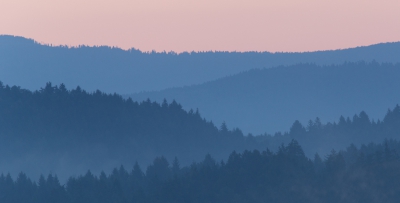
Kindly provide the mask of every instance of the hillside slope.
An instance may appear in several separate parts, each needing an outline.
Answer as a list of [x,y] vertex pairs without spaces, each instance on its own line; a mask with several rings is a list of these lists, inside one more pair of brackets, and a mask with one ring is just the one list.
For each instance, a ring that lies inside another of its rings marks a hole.
[[161,101],[165,98],[169,100],[176,99],[187,109],[200,109],[203,116],[214,121],[217,125],[225,121],[232,127],[240,127],[245,133],[249,132],[259,134],[266,132],[271,133],[278,131],[287,131],[294,120],[298,120],[305,124],[311,119],[318,117],[322,118],[324,122],[336,122],[341,115],[351,117],[355,114],[365,110],[372,119],[382,119],[388,108],[400,102],[400,95],[397,91],[400,87],[400,65],[359,62],[360,63],[347,63],[340,65],[320,66],[312,64],[304,64],[266,69],[258,69],[249,71],[203,84],[152,92],[146,92],[129,95],[135,100],[139,101],[149,98],[156,101]]
[[217,128],[213,123],[203,119],[198,111],[185,111],[176,101],[157,103],[149,101],[135,102],[130,99],[125,100],[118,94],[105,94],[99,91],[88,93],[80,88],[67,90],[64,85],[54,86],[49,83],[38,91],[33,92],[14,86],[3,85],[0,81],[0,173],[16,175],[22,170],[32,177],[37,177],[41,174],[55,173],[63,180],[72,175],[81,174],[88,170],[98,174],[102,169],[109,173],[115,165],[124,165],[131,168],[137,160],[143,168],[149,165],[155,156],[163,156],[170,161],[177,157],[183,167],[203,158],[205,154],[211,154],[216,160],[227,159],[229,154],[234,150],[238,152],[245,150],[264,150],[268,148],[274,151],[279,149],[282,143],[288,143],[295,139],[304,146],[304,153],[311,158],[317,152],[325,156],[332,148],[340,150],[352,143],[358,145],[373,142],[381,142],[385,139],[400,139],[400,109],[398,105],[386,113],[383,121],[373,122],[364,111],[351,118],[340,117],[337,123],[323,123],[317,119],[304,126],[297,121],[292,124],[287,133],[275,133],[274,135],[246,136],[238,129],[230,129],[224,124]]
[[203,158],[204,154],[211,153],[218,159],[224,158],[233,150],[242,150],[248,147],[253,149],[257,145],[247,145],[244,137],[240,130],[236,129],[232,131],[225,128],[220,129],[213,124],[200,117],[199,113],[195,111],[185,111],[176,101],[159,103],[149,101],[137,102],[122,99],[121,95],[113,94],[106,94],[99,91],[89,93],[79,87],[68,91],[64,85],[54,86],[50,83],[40,90],[34,92],[14,86],[3,85],[0,81],[0,174],[9,172],[15,174],[21,171],[26,171],[31,176],[38,176],[42,173],[54,172],[63,177],[81,173],[89,169],[96,173],[123,164],[128,166],[137,161],[146,166],[157,156],[164,156],[171,160],[176,156],[180,158],[182,165],[188,165],[193,161]]
[[280,65],[293,65],[301,62],[305,63],[309,62],[319,64],[340,64],[346,61],[351,61],[355,62],[363,60],[368,62],[374,60],[381,62],[400,62],[400,43],[387,43],[341,50],[303,53],[233,52],[197,52],[177,54],[173,53],[146,53],[133,49],[125,51],[117,48],[105,47],[89,47],[83,46],[76,48],[69,48],[65,46],[53,47],[39,44],[32,40],[20,37],[6,36],[0,36],[0,80],[11,85],[18,85],[31,90],[36,90],[49,81],[58,84],[64,83],[74,88],[78,85],[89,91],[101,90],[108,93],[128,94],[143,91],[161,90],[166,88],[177,87],[188,85],[199,84],[244,71],[257,68],[268,68]]

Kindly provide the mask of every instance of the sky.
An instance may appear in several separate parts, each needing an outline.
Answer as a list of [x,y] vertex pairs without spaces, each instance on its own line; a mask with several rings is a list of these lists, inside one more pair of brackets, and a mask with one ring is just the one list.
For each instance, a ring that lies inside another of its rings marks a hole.
[[124,49],[135,48],[144,51],[173,51],[177,52],[190,51],[250,51],[295,52],[338,49],[388,42],[400,41],[400,0],[394,0],[33,0],[0,0],[0,34],[6,34],[27,37],[46,44],[75,46],[80,45],[101,45],[116,46]]

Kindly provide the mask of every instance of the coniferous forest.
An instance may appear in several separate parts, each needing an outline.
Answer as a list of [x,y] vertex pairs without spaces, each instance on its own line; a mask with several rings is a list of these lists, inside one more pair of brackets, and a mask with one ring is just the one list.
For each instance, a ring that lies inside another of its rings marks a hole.
[[400,88],[400,63],[383,63],[362,61],[357,63],[349,62],[333,65],[318,65],[311,63],[305,63],[287,66],[280,66],[272,68],[255,69],[196,85],[181,87],[170,88],[160,91],[144,92],[126,95],[125,99],[129,96],[136,101],[142,101],[148,99],[161,102],[165,99],[169,100],[176,99],[187,111],[191,108],[199,108],[204,117],[212,120],[219,125],[224,121],[231,126],[239,127],[245,133],[261,134],[267,132],[287,131],[295,119],[307,125],[308,121],[318,116],[322,121],[329,122],[337,121],[341,115],[352,118],[354,114],[364,111],[368,113],[369,117],[376,120],[383,118],[388,108],[393,107],[400,101],[400,95],[393,90]]
[[400,11],[400,1],[239,1],[222,1],[108,0],[94,1],[62,0],[56,1],[0,0],[0,203],[400,203]]
[[[198,110],[185,111],[176,101],[159,103],[148,100],[140,103],[127,99],[123,99],[119,94],[106,94],[99,91],[89,93],[79,87],[69,90],[62,84],[57,86],[49,83],[39,90],[34,92],[15,86],[11,87],[0,83],[0,136],[2,140],[0,150],[2,158],[0,160],[4,168],[9,163],[18,164],[21,160],[34,162],[41,160],[48,164],[37,166],[37,170],[50,167],[53,171],[58,171],[62,168],[74,170],[67,165],[75,165],[82,166],[81,171],[94,166],[99,166],[94,171],[110,169],[117,163],[132,164],[132,160],[138,161],[144,165],[149,164],[155,156],[165,156],[170,160],[178,156],[184,165],[201,160],[205,154],[210,153],[218,160],[226,158],[234,150],[238,151],[249,150],[264,150],[268,147],[272,150],[277,150],[282,143],[288,143],[295,138],[305,149],[306,156],[312,157],[315,153],[326,154],[332,149],[340,150],[352,143],[358,145],[372,142],[379,143],[385,139],[399,139],[400,123],[400,107],[396,106],[387,112],[383,120],[371,121],[366,113],[362,112],[352,118],[340,117],[337,122],[322,124],[319,118],[309,121],[305,126],[296,120],[287,132],[278,132],[272,135],[268,134],[258,135],[243,135],[240,129],[229,129],[225,123],[221,126],[216,126],[211,122],[202,118]],[[18,170],[24,169],[25,165],[21,164]],[[56,161],[62,156],[62,162]],[[29,167],[32,172],[36,169]],[[10,152],[14,156],[7,156]]]
[[363,145],[360,149],[351,144],[346,150],[338,152],[333,151],[322,159],[317,153],[313,159],[307,158],[297,141],[293,140],[287,145],[282,145],[275,153],[269,150],[261,151],[246,151],[242,153],[232,152],[226,162],[218,162],[208,154],[201,162],[193,163],[189,166],[181,167],[178,159],[174,159],[171,164],[163,157],[158,157],[144,170],[136,163],[133,168],[127,169],[122,166],[116,168],[109,174],[102,173],[94,174],[89,171],[83,175],[69,178],[65,184],[61,184],[57,177],[51,174],[46,177],[42,176],[36,181],[32,181],[22,172],[14,179],[7,175],[0,175],[0,202],[36,202],[40,203],[55,202],[93,203],[124,202],[254,202],[376,202],[396,202],[400,197],[398,192],[400,188],[400,165],[399,156],[392,147],[400,147],[400,142],[388,140],[381,144],[375,144]]
[[33,91],[0,82],[0,202],[12,203],[27,202],[63,202],[67,203],[114,202],[122,203],[137,202],[333,202],[397,202],[400,198],[398,192],[400,188],[400,155],[400,105],[389,108],[382,119],[372,120],[364,110],[351,117],[340,116],[337,121],[324,123],[317,117],[304,124],[295,119],[288,131],[256,135],[245,134],[238,128],[229,128],[229,122],[218,126],[203,117],[198,109],[186,110],[175,100],[158,103],[148,99],[140,102],[125,98],[118,94],[108,94],[101,91],[88,92],[80,87],[69,89],[63,84],[55,85],[49,82],[39,90]]
[[276,67],[282,65],[292,65],[300,63],[313,63],[321,65],[341,64],[346,61],[351,62],[365,61],[369,62],[375,60],[381,63],[399,63],[400,43],[383,43],[370,46],[331,51],[322,51],[298,53],[282,53],[260,52],[253,51],[247,52],[208,51],[204,52],[185,52],[181,53],[171,52],[144,52],[134,48],[127,50],[123,50],[117,47],[99,46],[95,47],[87,46],[72,47],[43,45],[32,39],[0,34],[0,80],[10,85],[19,85],[31,90],[36,90],[45,83],[50,81],[56,84],[65,83],[74,87],[79,85],[87,90],[92,91],[99,89],[108,93],[117,92],[121,94],[130,94],[145,91],[161,90],[167,88],[198,84],[245,71],[255,69]]
[[[105,94],[99,91],[89,93],[78,87],[68,91],[63,84],[56,86],[49,83],[39,91],[32,92],[15,86],[11,87],[0,84],[0,138],[5,141],[0,143],[0,160],[3,170],[14,170],[29,169],[33,175],[39,175],[43,170],[60,171],[78,173],[89,168],[95,171],[110,169],[117,163],[123,163],[130,164],[134,159],[146,165],[156,156],[164,156],[170,158],[177,156],[186,164],[202,158],[206,153],[210,153],[219,158],[227,157],[232,150],[244,150],[248,144],[244,142],[245,138],[239,129],[228,130],[225,124],[219,130],[213,123],[202,118],[197,110],[185,111],[176,101],[159,103],[148,101],[139,103],[124,99],[118,94]],[[39,161],[44,164],[31,166],[34,163]]]

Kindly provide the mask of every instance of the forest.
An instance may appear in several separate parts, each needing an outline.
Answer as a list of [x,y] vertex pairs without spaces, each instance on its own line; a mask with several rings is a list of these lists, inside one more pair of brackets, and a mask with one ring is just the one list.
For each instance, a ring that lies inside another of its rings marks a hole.
[[[111,167],[111,163],[127,163],[134,159],[145,164],[150,163],[153,158],[161,155],[171,158],[179,156],[183,163],[189,164],[194,160],[199,160],[208,152],[219,158],[225,157],[233,150],[244,150],[246,143],[245,138],[239,129],[228,130],[226,126],[219,129],[210,121],[206,121],[197,110],[185,111],[175,100],[170,103],[166,101],[160,104],[149,100],[138,103],[129,99],[125,100],[118,94],[106,94],[99,91],[89,93],[79,87],[68,91],[64,85],[54,86],[50,83],[38,91],[33,92],[16,86],[11,86],[0,84],[0,140],[0,163],[4,170],[21,170],[25,168],[36,172],[30,175],[38,175],[40,171],[46,170],[57,171],[62,170],[66,173],[77,172],[90,168],[94,171]],[[42,165],[31,167],[31,165],[41,160]],[[83,168],[72,167],[77,165]]]
[[337,122],[322,124],[318,116],[315,120],[311,120],[304,126],[297,120],[294,122],[289,131],[284,133],[278,132],[273,135],[265,135],[257,136],[257,139],[270,144],[274,143],[276,148],[278,143],[287,143],[292,139],[298,140],[306,150],[306,154],[309,156],[316,152],[323,154],[328,154],[327,150],[336,149],[343,149],[347,145],[352,143],[357,145],[382,142],[383,139],[400,139],[400,106],[396,105],[393,109],[388,109],[383,120],[371,121],[366,113],[363,111],[358,114],[356,114],[351,118],[341,116]]
[[14,180],[9,174],[0,176],[0,202],[23,203],[27,202],[38,203],[70,203],[108,203],[113,202],[117,203],[146,202],[150,203],[163,202],[219,202],[239,203],[248,202],[286,202],[290,203],[331,202],[397,202],[400,197],[399,190],[400,164],[399,155],[393,147],[399,148],[400,142],[392,140],[387,140],[380,144],[361,145],[360,149],[351,144],[346,150],[337,151],[333,150],[327,155],[323,157],[317,154],[311,159],[305,156],[304,152],[296,140],[292,140],[289,144],[280,146],[276,153],[268,149],[261,151],[257,150],[231,153],[226,161],[217,161],[208,153],[202,161],[181,168],[178,158],[174,159],[171,164],[163,157],[156,157],[153,162],[143,171],[136,161],[133,168],[126,169],[122,166],[115,168],[109,175],[103,172],[95,174],[88,170],[84,175],[71,177],[62,185],[55,174],[41,176],[37,181],[33,181],[22,172]]
[[304,1],[186,0],[37,0],[0,0],[0,203],[400,203],[400,0],[378,1],[328,1],[314,0]]
[[[226,160],[232,151],[257,150],[262,151],[268,148],[273,151],[295,139],[304,147],[304,152],[307,157],[313,157],[316,152],[323,156],[330,153],[331,149],[343,150],[352,143],[359,148],[362,144],[379,143],[387,139],[399,140],[400,124],[400,108],[397,104],[393,109],[389,109],[382,120],[370,120],[366,113],[362,112],[351,117],[340,117],[337,122],[322,123],[318,117],[304,125],[298,121],[294,121],[292,127],[285,132],[267,133],[261,135],[243,134],[239,128],[229,129],[225,123],[218,127],[201,116],[198,110],[185,111],[176,101],[159,103],[148,100],[138,103],[117,94],[107,94],[100,91],[88,92],[78,87],[68,90],[64,84],[58,85],[47,84],[38,91],[32,91],[0,83],[0,153],[0,172],[16,174],[23,170],[30,178],[51,172],[56,173],[60,179],[65,180],[72,175],[79,175],[90,168],[94,174],[103,170],[110,173],[113,167],[122,164],[130,168],[136,160],[145,168],[156,157],[163,156],[168,160],[178,157],[183,167],[195,162],[201,161],[205,154],[211,154],[217,161]],[[397,146],[392,146],[394,150],[400,150]]]
[[386,43],[340,50],[297,53],[245,52],[208,51],[204,52],[185,52],[181,53],[169,52],[143,52],[137,49],[123,50],[117,47],[101,46],[84,46],[74,47],[45,45],[31,39],[5,35],[0,35],[0,80],[10,85],[19,85],[30,90],[36,90],[49,81],[58,84],[64,83],[74,87],[80,86],[88,91],[99,89],[107,93],[131,94],[143,91],[152,91],[175,87],[198,84],[257,68],[268,68],[283,65],[292,65],[300,63],[313,63],[321,65],[341,64],[345,62],[374,61],[392,63],[399,63],[400,43]]
[[279,66],[271,68],[255,69],[224,77],[217,80],[191,86],[171,88],[164,90],[126,95],[125,98],[131,97],[135,101],[141,101],[149,98],[153,101],[161,102],[165,99],[170,100],[175,99],[187,110],[199,108],[205,118],[213,120],[216,125],[220,125],[224,121],[233,127],[238,127],[245,133],[261,134],[265,132],[272,133],[279,131],[287,131],[295,119],[306,125],[309,119],[319,118],[325,122],[335,122],[341,115],[347,117],[365,111],[372,120],[382,119],[385,115],[387,108],[395,106],[400,100],[400,95],[393,91],[400,88],[400,63],[386,63],[358,61],[358,62],[346,62],[338,64],[320,65],[312,63],[303,63],[287,66]]

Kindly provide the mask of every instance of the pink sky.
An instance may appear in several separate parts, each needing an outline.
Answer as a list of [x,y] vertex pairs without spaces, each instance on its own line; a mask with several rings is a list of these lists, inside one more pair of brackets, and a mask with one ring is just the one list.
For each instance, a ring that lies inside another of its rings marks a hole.
[[385,42],[400,41],[400,0],[240,0],[109,0],[0,0],[0,34],[8,34],[32,38],[40,42],[56,45],[60,44],[74,46],[82,44],[89,45],[103,45],[116,46],[126,49],[133,47],[146,51],[199,51],[212,50],[243,51],[308,51],[345,48]]

